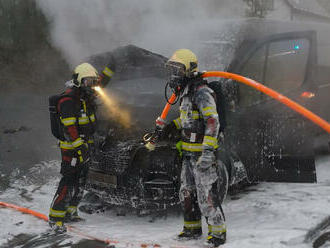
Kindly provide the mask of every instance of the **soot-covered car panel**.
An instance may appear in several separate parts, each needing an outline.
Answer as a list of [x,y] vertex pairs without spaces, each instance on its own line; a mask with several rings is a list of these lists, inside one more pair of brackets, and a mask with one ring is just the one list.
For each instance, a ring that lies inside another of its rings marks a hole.
[[[220,80],[223,93],[226,99],[226,118],[227,126],[225,132],[227,150],[235,151],[247,169],[249,179],[255,181],[316,182],[315,166],[315,152],[329,152],[329,137],[326,132],[306,118],[266,95],[240,83],[227,80]],[[326,95],[330,95],[330,58],[329,25],[314,23],[301,23],[260,20],[249,20],[240,24],[237,40],[232,58],[225,70],[254,79],[290,98],[326,120],[330,120],[329,99]]]
[[[294,111],[270,97],[244,85],[236,83],[235,110],[227,112],[228,122],[227,132],[233,149],[237,150],[244,164],[248,165],[249,177],[254,180],[305,182],[312,182],[316,180],[314,160],[313,138],[319,130],[315,125]],[[244,51],[239,51],[238,55],[244,53],[240,61],[231,64],[230,71],[252,78],[281,93],[311,110],[315,109],[312,99],[303,97],[303,93],[314,94],[315,86],[312,77],[316,60],[316,34],[313,30],[305,32],[292,32],[268,36],[250,45],[246,45]]]

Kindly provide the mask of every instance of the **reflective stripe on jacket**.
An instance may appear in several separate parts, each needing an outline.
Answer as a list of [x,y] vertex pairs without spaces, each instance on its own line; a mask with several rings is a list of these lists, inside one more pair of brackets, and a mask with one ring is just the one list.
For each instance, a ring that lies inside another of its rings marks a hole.
[[63,99],[62,97],[58,104],[58,110],[64,133],[65,139],[66,140],[60,141],[60,147],[64,149],[74,149],[78,147],[84,143],[84,140],[91,140],[92,135],[95,131],[96,120],[95,113],[96,108],[92,103],[82,99],[80,99],[80,94],[79,89],[71,88],[64,93]]
[[206,84],[201,83],[196,86],[188,83],[181,97],[180,112],[180,117],[173,121],[177,129],[182,129],[182,150],[190,152],[201,152],[205,149],[213,150],[218,148],[218,143],[217,136],[218,138],[220,124],[215,101],[213,94],[214,94],[213,90],[209,88]]

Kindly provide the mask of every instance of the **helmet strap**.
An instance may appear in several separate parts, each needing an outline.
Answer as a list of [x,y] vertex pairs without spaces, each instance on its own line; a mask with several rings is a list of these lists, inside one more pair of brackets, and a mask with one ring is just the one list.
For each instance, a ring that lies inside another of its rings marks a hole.
[[197,67],[197,63],[195,62],[190,62],[190,72],[193,72]]
[[79,85],[78,79],[77,81],[78,77],[78,73],[76,73],[72,75],[72,80],[73,84],[77,87],[81,87]]

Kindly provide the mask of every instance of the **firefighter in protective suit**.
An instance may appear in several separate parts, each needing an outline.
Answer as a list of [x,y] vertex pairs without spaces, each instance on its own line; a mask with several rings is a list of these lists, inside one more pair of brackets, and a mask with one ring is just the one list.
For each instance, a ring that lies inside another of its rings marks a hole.
[[184,221],[183,230],[178,236],[179,239],[192,239],[199,238],[202,234],[202,230],[201,215],[205,216],[208,226],[208,235],[205,246],[210,247],[216,247],[225,243],[226,237],[226,229],[224,219],[225,218],[218,197],[219,178],[217,174],[215,152],[218,147],[219,123],[219,119],[216,106],[215,97],[213,90],[209,88],[204,80],[200,77],[196,76],[197,70],[197,58],[193,52],[187,49],[181,49],[176,51],[168,61],[166,65],[170,78],[170,87],[175,90],[176,95],[180,97],[180,117],[176,119],[167,125],[160,117],[156,121],[156,127],[165,134],[171,129],[180,129],[182,141],[182,165],[181,178],[180,199],[183,205],[184,213]]
[[93,136],[96,126],[96,119],[95,114],[96,108],[94,87],[100,85],[98,71],[91,65],[87,63],[82,63],[75,68],[72,80],[66,83],[67,90],[61,94],[56,107],[58,111],[64,139],[59,141],[60,148],[62,157],[61,170],[62,177],[59,183],[58,188],[52,201],[49,213],[49,225],[57,232],[66,232],[64,222],[70,222],[83,220],[78,215],[77,207],[82,197],[89,167],[91,147],[93,146]]

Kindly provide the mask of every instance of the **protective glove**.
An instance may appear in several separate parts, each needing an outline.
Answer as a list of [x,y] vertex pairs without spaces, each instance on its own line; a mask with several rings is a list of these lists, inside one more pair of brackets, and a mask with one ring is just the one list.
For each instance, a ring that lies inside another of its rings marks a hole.
[[158,117],[155,122],[155,126],[156,125],[155,131],[152,136],[149,140],[145,145],[146,148],[150,151],[154,151],[156,146],[156,142],[161,138],[162,138],[163,129],[165,128],[167,124],[164,119],[163,119],[160,117]]
[[176,128],[174,121],[172,121],[169,123],[168,123],[164,120],[162,118],[158,117],[156,121],[156,132],[158,135],[158,139],[159,141],[168,140],[174,140],[176,141],[181,138],[181,130]]
[[151,141],[150,141],[146,143],[145,146],[149,151],[154,151],[155,149],[155,145],[156,147],[155,142]]
[[158,117],[155,122],[156,122],[156,130],[163,130],[167,124],[165,120],[160,117]]
[[76,148],[76,154],[78,159],[81,164],[88,162],[90,159],[90,155],[88,147],[88,144],[87,143],[83,143],[83,144]]
[[201,155],[198,159],[196,163],[197,167],[198,168],[204,170],[205,170],[211,167],[214,162],[215,164],[215,155],[213,150],[204,150]]
[[[111,79],[114,74],[115,69],[115,65],[112,61],[111,65],[106,66],[103,71],[99,74],[99,78],[98,81],[99,85],[103,88],[107,86]],[[111,66],[111,70],[110,68]]]

